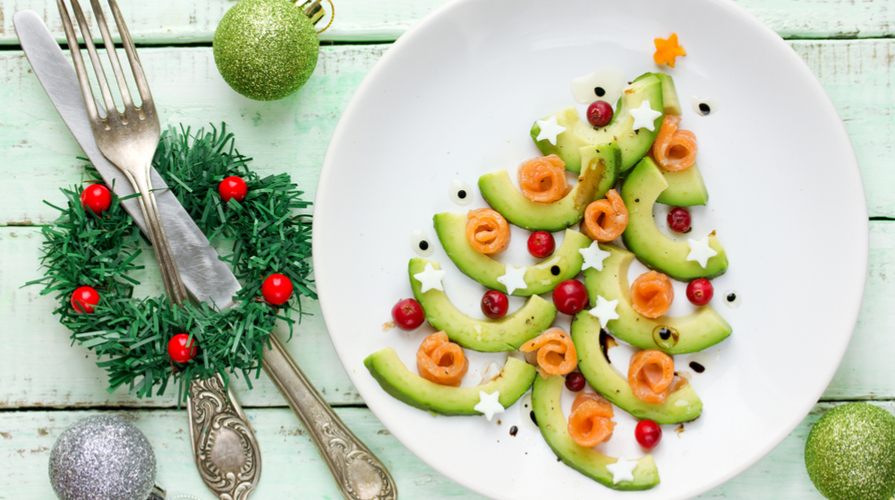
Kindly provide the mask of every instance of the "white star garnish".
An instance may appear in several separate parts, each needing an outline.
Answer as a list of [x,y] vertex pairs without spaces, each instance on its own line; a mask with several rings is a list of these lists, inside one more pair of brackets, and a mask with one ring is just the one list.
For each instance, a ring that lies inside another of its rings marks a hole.
[[594,241],[589,247],[577,250],[584,258],[584,262],[582,267],[582,271],[592,267],[598,271],[603,271],[603,261],[611,255],[611,253],[600,249],[597,241]]
[[506,270],[505,274],[497,278],[497,281],[504,285],[507,290],[507,294],[511,295],[515,289],[526,289],[527,285],[524,280],[524,276],[527,268],[525,267],[516,268],[511,265],[505,265]]
[[662,115],[662,112],[653,110],[648,100],[643,100],[639,108],[634,108],[629,111],[630,115],[634,118],[633,129],[638,130],[641,128],[646,128],[650,131],[655,131],[654,120]]
[[707,236],[706,238],[699,240],[688,239],[687,241],[690,251],[686,259],[688,261],[695,261],[699,263],[701,267],[705,268],[710,257],[717,256],[717,252],[709,246],[709,239]]
[[552,115],[546,120],[537,120],[536,124],[540,127],[540,131],[535,141],[540,141],[546,139],[553,145],[556,145],[556,139],[558,135],[564,132],[567,128],[558,125],[556,115]]
[[634,481],[633,471],[637,467],[638,463],[637,461],[628,461],[624,456],[620,456],[616,463],[607,465],[606,467],[613,475],[613,484],[617,484],[622,481]]
[[615,320],[619,318],[619,316],[616,310],[619,300],[617,299],[608,302],[604,297],[598,295],[596,301],[595,307],[589,310],[589,314],[599,319],[602,328],[606,328],[606,326],[610,320]]
[[499,391],[496,391],[491,394],[488,394],[483,391],[479,391],[480,402],[474,406],[474,410],[483,413],[489,422],[491,421],[494,414],[502,413],[506,410],[499,402]]
[[421,283],[421,293],[424,293],[432,289],[443,291],[442,279],[445,274],[445,270],[435,270],[431,263],[427,263],[423,272],[415,274],[412,276]]

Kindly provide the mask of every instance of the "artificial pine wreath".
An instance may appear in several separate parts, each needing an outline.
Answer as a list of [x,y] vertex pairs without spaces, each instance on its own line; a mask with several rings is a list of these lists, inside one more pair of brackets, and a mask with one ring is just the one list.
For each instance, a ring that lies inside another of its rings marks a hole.
[[[231,264],[234,274],[243,286],[237,296],[238,304],[221,312],[204,303],[173,306],[166,297],[133,297],[133,291],[138,282],[127,274],[143,267],[134,263],[140,251],[141,231],[113,194],[106,210],[96,212],[80,186],[62,190],[68,201],[65,209],[49,204],[62,212],[55,225],[42,228],[44,238],[42,264],[46,270],[43,278],[27,283],[44,285],[40,295],[55,294],[61,305],[53,312],[60,315],[60,322],[72,331],[71,340],[97,353],[97,365],[108,371],[110,392],[125,384],[139,397],[163,394],[172,375],[183,398],[186,383],[198,378],[242,372],[251,387],[249,372],[260,371],[261,350],[278,318],[288,323],[291,335],[295,321],[291,310],[296,307],[301,318],[300,295],[316,299],[311,272],[311,215],[296,215],[295,211],[310,206],[287,174],[261,177],[247,167],[250,159],[236,152],[233,137],[222,123],[220,131],[213,127],[211,132],[171,128],[163,133],[152,163],[202,231],[214,243],[231,240],[232,251],[221,259]],[[262,298],[262,282],[274,273],[286,276],[297,293],[278,306]],[[174,362],[177,356],[169,356],[169,343],[177,334],[189,334],[194,357],[183,363]],[[219,192],[221,181],[233,176],[243,179],[248,190],[241,203],[236,197],[225,202]],[[102,182],[96,171],[89,167],[86,172],[90,182]],[[98,301],[89,299],[91,288]]]

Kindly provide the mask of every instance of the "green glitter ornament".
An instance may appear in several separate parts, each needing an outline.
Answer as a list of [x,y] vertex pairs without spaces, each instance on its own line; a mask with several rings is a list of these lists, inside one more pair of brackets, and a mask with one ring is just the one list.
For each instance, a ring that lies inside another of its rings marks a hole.
[[213,49],[216,65],[223,78],[235,91],[254,100],[267,101],[281,99],[295,92],[309,79],[317,63],[319,43],[314,24],[322,15],[318,2],[306,2],[317,9],[313,14],[287,0],[242,0],[225,14],[216,30],[213,42]]
[[837,407],[826,414],[815,424],[808,437],[805,449],[805,462],[809,476],[817,489],[829,500],[890,500],[895,492],[895,417],[883,409],[867,403],[852,403]]

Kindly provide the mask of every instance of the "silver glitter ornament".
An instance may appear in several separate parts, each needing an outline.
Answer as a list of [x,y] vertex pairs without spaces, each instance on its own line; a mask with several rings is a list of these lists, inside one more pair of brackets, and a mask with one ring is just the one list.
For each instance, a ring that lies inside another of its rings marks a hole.
[[49,476],[55,492],[60,500],[147,500],[154,484],[156,473],[156,460],[151,445],[141,431],[132,424],[120,418],[107,415],[97,415],[78,420],[61,433],[51,452],[49,464]]
[[810,478],[821,494],[831,500],[890,500],[895,492],[895,417],[883,409],[867,403],[852,403],[837,407],[826,414],[816,423],[809,434],[805,449],[805,463]]

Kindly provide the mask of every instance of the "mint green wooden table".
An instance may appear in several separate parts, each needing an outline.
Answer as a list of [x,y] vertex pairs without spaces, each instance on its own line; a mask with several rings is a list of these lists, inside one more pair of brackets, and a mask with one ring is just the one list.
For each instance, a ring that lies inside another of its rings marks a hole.
[[[184,411],[175,409],[173,396],[138,401],[123,391],[107,394],[105,376],[84,349],[69,346],[68,334],[51,314],[56,302],[19,285],[38,276],[39,227],[52,221],[56,213],[41,200],[61,201],[58,187],[80,182],[83,163],[75,158],[82,153],[49,102],[17,44],[11,18],[16,10],[31,9],[40,13],[60,40],[63,34],[54,2],[47,0],[0,0],[0,269],[0,499],[53,499],[47,473],[49,451],[62,429],[75,420],[100,411],[116,413],[134,422],[151,440],[159,460],[158,481],[173,495],[188,494],[211,500],[193,466]],[[781,445],[745,473],[699,498],[764,498],[821,499],[809,481],[803,465],[803,446],[810,427],[825,410],[844,401],[866,400],[895,412],[895,304],[895,167],[892,162],[895,145],[895,93],[889,84],[893,78],[895,0],[740,0],[740,4],[778,32],[809,65],[832,98],[850,134],[862,171],[871,221],[870,262],[863,308],[851,345],[838,372],[817,407]],[[224,12],[235,3],[230,0],[119,0],[137,44],[164,122],[200,125],[225,120],[237,136],[240,150],[255,158],[255,169],[272,172],[288,171],[312,199],[326,146],[342,111],[364,76],[398,36],[444,0],[337,0],[337,22],[323,36],[319,63],[312,79],[300,92],[282,101],[262,104],[234,94],[217,74],[210,47],[214,29]],[[343,419],[390,467],[403,499],[480,498],[429,468],[399,444],[365,407],[335,355],[316,303],[307,304],[316,315],[305,321],[288,349]],[[236,392],[257,432],[265,464],[261,482],[252,499],[341,498],[308,437],[271,383],[263,375],[251,392],[238,382]],[[147,263],[139,294],[162,293],[153,263]]]

